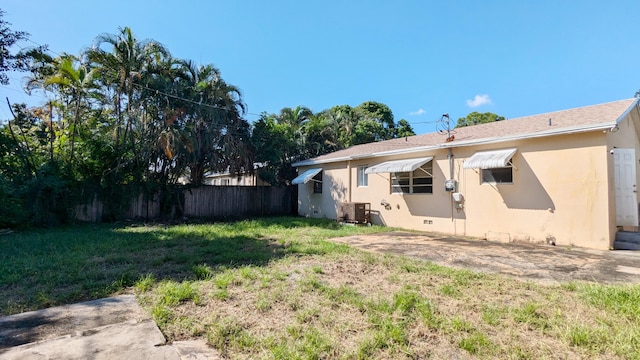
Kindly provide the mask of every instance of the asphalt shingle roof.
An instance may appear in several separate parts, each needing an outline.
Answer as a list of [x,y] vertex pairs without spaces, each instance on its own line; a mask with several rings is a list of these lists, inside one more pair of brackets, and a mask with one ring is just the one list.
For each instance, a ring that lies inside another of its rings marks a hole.
[[339,161],[348,159],[372,157],[379,153],[408,150],[425,147],[452,146],[461,146],[486,142],[497,142],[501,139],[508,140],[513,136],[526,137],[546,136],[572,132],[596,130],[606,126],[612,126],[630,109],[637,99],[627,99],[618,101],[541,114],[458,128],[454,129],[454,141],[446,142],[446,136],[437,132],[358,145],[303,161],[293,165],[298,166]]

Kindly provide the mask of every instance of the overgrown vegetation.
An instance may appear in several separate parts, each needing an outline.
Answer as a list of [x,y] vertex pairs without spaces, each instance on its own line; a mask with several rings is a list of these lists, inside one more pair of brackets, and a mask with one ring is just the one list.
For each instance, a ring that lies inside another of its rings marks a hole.
[[297,218],[271,218],[230,223],[164,226],[85,226],[11,234],[0,237],[0,314],[8,314],[134,290],[169,340],[201,338],[228,358],[318,359],[323,358],[509,358],[526,359],[549,358],[640,358],[640,285],[608,285],[575,282],[556,286],[546,286],[499,276],[454,269],[401,257],[362,252],[346,245],[326,241],[332,237],[389,230],[377,227],[343,227],[329,221]]
[[[75,206],[96,196],[106,204],[105,220],[116,219],[131,199],[141,193],[147,196],[170,193],[162,198],[175,205],[176,196],[171,195],[179,178],[186,175],[192,184],[202,184],[206,171],[253,172],[253,152],[250,140],[250,125],[244,117],[246,108],[238,88],[224,81],[214,65],[198,65],[191,61],[172,57],[167,48],[157,41],[137,39],[130,28],[123,27],[115,34],[97,35],[92,45],[77,56],[64,53],[54,56],[41,49],[23,50],[12,56],[20,60],[20,68],[28,71],[27,92],[42,92],[49,101],[39,107],[28,108],[23,104],[11,104],[12,119],[3,119],[0,129],[0,198],[18,206],[7,208],[9,216],[0,220],[0,227],[14,227],[20,225],[52,225],[68,222]],[[10,46],[17,42],[28,40],[27,33],[17,32],[11,44],[5,41],[9,36],[2,32],[2,56],[13,54]]]
[[73,221],[75,205],[96,199],[105,204],[103,220],[110,221],[120,218],[134,197],[160,195],[164,215],[180,217],[180,192],[173,186],[182,178],[195,185],[202,184],[207,173],[253,174],[255,165],[259,167],[258,176],[274,185],[288,185],[296,174],[292,162],[361,143],[414,135],[411,127],[404,119],[396,123],[389,106],[373,101],[367,101],[353,108],[346,105],[315,113],[305,107],[285,108],[278,114],[264,114],[252,125],[246,119],[246,106],[239,88],[225,81],[219,69],[211,64],[200,65],[190,60],[173,57],[168,49],[158,41],[137,38],[131,28],[123,27],[113,34],[100,34],[76,56],[78,49],[70,49],[70,53],[50,54],[44,47],[13,51],[28,40],[28,33],[11,30],[0,9],[0,84],[9,82],[6,71],[19,69],[25,71],[27,92],[40,92],[47,100],[38,106],[29,109],[25,104],[10,104],[11,118],[0,120],[0,209],[4,215],[0,220],[0,228],[36,225],[56,225]]

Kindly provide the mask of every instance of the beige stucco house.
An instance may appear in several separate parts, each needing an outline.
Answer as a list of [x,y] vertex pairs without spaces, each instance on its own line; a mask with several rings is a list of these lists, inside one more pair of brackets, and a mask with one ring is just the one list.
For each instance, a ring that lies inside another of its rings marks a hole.
[[612,249],[617,232],[623,230],[638,231],[638,202],[636,190],[640,174],[636,163],[640,149],[640,111],[637,98],[454,129],[450,136],[439,132],[360,145],[296,163],[299,175],[293,182],[299,185],[299,212],[301,216],[335,218],[341,202],[371,203],[371,222],[396,227],[484,238],[490,240],[543,242],[600,249]]

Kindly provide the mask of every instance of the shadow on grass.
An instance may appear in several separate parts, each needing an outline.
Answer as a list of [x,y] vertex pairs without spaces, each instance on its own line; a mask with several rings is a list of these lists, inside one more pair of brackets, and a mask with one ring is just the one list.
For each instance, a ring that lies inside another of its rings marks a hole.
[[[13,314],[60,305],[108,297],[120,293],[134,285],[140,279],[151,276],[158,280],[173,280],[178,282],[198,279],[198,268],[205,267],[215,272],[230,268],[249,265],[262,266],[287,254],[286,246],[271,238],[277,238],[277,229],[269,230],[269,226],[282,227],[286,220],[260,222],[243,222],[219,224],[180,225],[168,227],[160,226],[143,226],[85,225],[57,229],[37,230],[0,237],[0,316]],[[36,312],[12,318],[0,318],[0,349],[27,343],[38,340],[42,329],[59,327],[61,319],[40,316]]]
[[63,228],[34,230],[0,237],[0,316],[65,304],[107,297],[116,294],[133,285],[143,277],[151,275],[158,280],[192,281],[197,278],[196,266],[206,266],[214,270],[222,268],[237,267],[249,265],[260,266],[289,254],[313,254],[315,250],[306,248],[297,241],[301,236],[316,233],[322,238],[327,235],[338,236],[345,233],[334,221],[288,217],[278,217],[214,224],[184,224],[172,226],[135,224],[119,225],[108,224],[71,226]]
[[[0,236],[0,316],[15,314],[55,306],[105,298],[131,290],[132,286],[152,278],[156,281],[170,280],[180,282],[201,279],[235,267],[252,266],[260,267],[288,255],[299,256],[349,251],[347,245],[323,241],[331,237],[350,235],[363,231],[372,233],[376,228],[357,229],[353,227],[343,227],[329,220],[288,217],[276,217],[232,222],[167,225],[159,224],[89,224],[49,229],[39,229]],[[39,318],[37,314],[30,314],[31,318],[21,322],[7,322],[5,327],[13,332],[0,332],[0,348],[34,341],[41,329],[61,326],[55,318]]]

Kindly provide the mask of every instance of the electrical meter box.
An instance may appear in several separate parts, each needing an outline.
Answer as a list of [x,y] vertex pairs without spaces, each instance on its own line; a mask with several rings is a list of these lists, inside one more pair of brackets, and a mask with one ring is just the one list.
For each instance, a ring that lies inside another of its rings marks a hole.
[[457,181],[453,179],[450,179],[445,181],[445,191],[449,192],[453,192],[457,191]]

